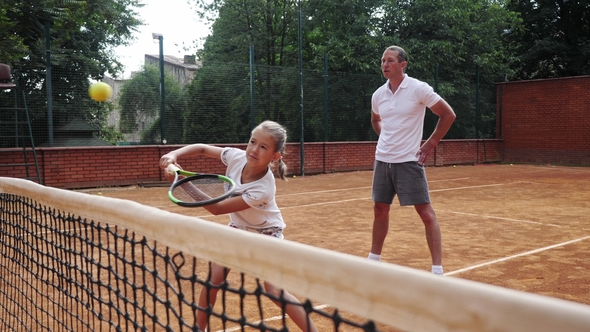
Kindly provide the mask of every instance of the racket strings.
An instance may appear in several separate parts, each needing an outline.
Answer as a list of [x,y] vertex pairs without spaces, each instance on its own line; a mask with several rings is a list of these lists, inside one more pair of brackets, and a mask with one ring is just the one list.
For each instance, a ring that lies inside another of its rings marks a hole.
[[200,202],[214,199],[225,194],[225,190],[226,182],[216,178],[211,178],[201,178],[181,183],[172,190],[172,195],[178,200],[184,202]]

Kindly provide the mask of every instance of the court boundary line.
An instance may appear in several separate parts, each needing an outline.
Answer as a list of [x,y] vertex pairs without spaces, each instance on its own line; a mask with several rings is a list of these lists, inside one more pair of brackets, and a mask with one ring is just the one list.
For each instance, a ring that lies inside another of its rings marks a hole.
[[449,275],[448,276],[457,274],[475,269],[486,266],[510,260],[515,258],[522,257],[545,251],[559,247],[562,247],[574,243],[590,239],[590,236],[584,236],[584,237],[556,244],[540,248],[517,254],[494,260],[478,264],[464,268],[445,273],[445,276]]
[[[343,191],[354,190],[365,189],[369,189],[373,187],[371,186],[361,186],[363,187],[344,188],[338,189],[324,190],[314,191],[310,191],[294,193],[277,195],[277,197],[294,196],[300,195],[304,195],[320,193],[326,193]],[[460,180],[464,180],[471,179],[468,177],[463,177],[465,178],[444,179],[428,181],[429,183],[440,182],[455,181]]]
[[[362,197],[360,198],[355,198],[344,200],[314,203],[301,205],[285,206],[281,207],[281,210],[296,208],[316,206],[323,205],[333,204],[337,204],[355,201],[368,200],[372,200],[372,197]],[[456,190],[476,188],[507,185],[519,183],[520,181],[515,182],[501,183],[476,186],[459,187],[443,189],[434,190],[430,190],[431,193],[434,192]],[[330,190],[335,191],[354,190],[359,189],[372,188],[369,186],[367,187],[361,187],[340,189]],[[323,193],[328,191],[307,191],[309,192],[296,193],[297,195],[304,194],[308,194]],[[208,214],[206,215],[195,216],[204,219],[213,215]],[[285,195],[277,195],[277,198],[287,196],[296,194],[287,194]]]
[[[282,315],[278,315],[276,316],[270,317],[263,320],[259,320],[259,321],[252,323],[254,324],[258,324],[263,322],[272,321],[278,320],[283,318],[283,316]],[[231,332],[241,330],[242,328],[241,326],[238,326],[227,329],[214,331],[217,332]],[[314,309],[319,310],[329,307],[331,306],[327,304],[322,304],[313,307]],[[284,317],[289,317],[286,313]]]
[[[590,239],[590,236],[584,236],[584,237],[560,243],[532,250],[517,254],[486,262],[474,265],[460,269],[449,272],[444,274],[444,276],[450,276],[487,266],[521,257],[530,255],[575,243]],[[256,322],[257,323],[282,319],[283,315],[278,315]],[[228,332],[237,331],[241,329],[240,325],[232,328],[223,330],[219,330],[215,332]],[[322,304],[320,305],[314,306],[314,309],[320,310],[331,306],[327,304]],[[286,314],[285,317],[289,317]]]
[[500,183],[483,185],[471,186],[458,187],[441,189],[431,190],[428,191],[432,193],[437,192],[448,191],[466,189],[479,188],[490,187],[507,185],[519,183],[521,181],[516,181],[514,182]]
[[508,221],[513,221],[527,223],[532,224],[536,224],[544,226],[561,227],[562,227],[562,225],[552,224],[546,224],[544,223],[527,220],[521,219],[516,219],[501,217],[482,215],[471,213],[459,212],[455,211],[441,210],[438,209],[435,211],[440,212],[444,212],[448,213],[466,215],[475,217],[479,217],[491,219],[496,219]]

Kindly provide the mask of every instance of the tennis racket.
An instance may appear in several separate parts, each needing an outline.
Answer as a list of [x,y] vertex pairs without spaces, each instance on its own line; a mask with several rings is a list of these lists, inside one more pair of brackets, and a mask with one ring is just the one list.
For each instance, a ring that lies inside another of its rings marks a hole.
[[180,169],[175,164],[171,164],[166,167],[168,171],[175,174],[174,180],[168,192],[168,196],[171,201],[179,206],[190,207],[200,207],[219,202],[231,196],[236,188],[235,182],[226,176],[214,174],[203,174],[185,171]]

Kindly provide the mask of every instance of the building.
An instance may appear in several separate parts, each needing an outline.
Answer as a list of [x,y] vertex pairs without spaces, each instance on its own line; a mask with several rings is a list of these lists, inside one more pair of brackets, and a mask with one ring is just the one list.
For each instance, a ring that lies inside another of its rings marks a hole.
[[[167,74],[171,74],[181,86],[187,85],[194,78],[196,71],[200,64],[196,62],[196,57],[193,55],[185,55],[183,59],[170,55],[164,55],[164,70]],[[107,100],[115,105],[114,109],[109,115],[107,119],[108,125],[113,126],[119,130],[120,114],[120,110],[117,104],[118,96],[126,80],[116,79],[110,77],[106,77],[102,80],[113,88],[113,95]],[[156,118],[149,118],[141,117],[138,121],[137,128],[136,132],[124,134],[126,142],[121,144],[132,144],[141,140],[141,134]],[[159,55],[145,54],[144,61],[144,65],[150,65],[159,66]],[[136,72],[133,72],[131,76],[133,77]]]
[[[80,118],[76,117],[65,125],[54,130],[54,138],[52,147],[84,146],[109,146],[113,144],[98,138],[97,139],[100,129]],[[39,145],[41,147],[46,147],[50,145],[47,142]]]
[[[193,55],[185,55],[183,59],[178,58],[174,56],[168,55],[164,55],[164,71],[168,73],[172,73],[173,76],[181,86],[184,86],[190,82],[193,78],[195,74],[196,69],[201,65],[196,63],[196,57]],[[146,54],[144,62],[145,65],[152,65],[159,66],[159,55]]]

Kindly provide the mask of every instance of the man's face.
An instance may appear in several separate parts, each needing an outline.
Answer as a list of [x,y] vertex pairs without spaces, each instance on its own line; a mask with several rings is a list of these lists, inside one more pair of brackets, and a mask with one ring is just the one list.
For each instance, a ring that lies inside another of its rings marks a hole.
[[383,54],[381,62],[381,66],[382,72],[385,78],[389,79],[398,77],[403,75],[404,70],[407,65],[407,61],[398,62],[398,53],[399,52],[387,49]]

